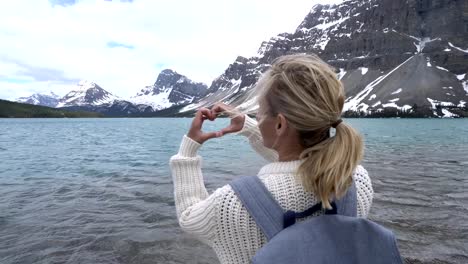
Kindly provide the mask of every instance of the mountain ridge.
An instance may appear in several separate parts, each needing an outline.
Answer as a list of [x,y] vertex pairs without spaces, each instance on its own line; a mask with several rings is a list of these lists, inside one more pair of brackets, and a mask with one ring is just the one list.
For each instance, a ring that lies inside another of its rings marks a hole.
[[[410,111],[414,104],[435,110],[434,105],[440,104],[455,107],[466,107],[467,97],[468,50],[462,47],[468,46],[468,38],[464,37],[468,29],[468,20],[463,17],[468,11],[468,2],[443,0],[435,2],[420,0],[379,0],[355,1],[349,0],[335,5],[315,5],[293,33],[282,33],[261,44],[257,56],[249,58],[238,57],[217,80],[210,87],[211,96],[180,110],[188,112],[201,107],[208,107],[219,101],[241,105],[261,75],[278,56],[296,53],[314,53],[336,68],[345,88],[347,97],[345,111],[361,111],[369,114],[391,108]],[[398,72],[413,71],[408,65],[418,66],[418,76],[409,77],[403,74],[412,86],[401,84]],[[391,98],[392,93],[401,88],[409,96],[405,98]],[[434,83],[429,83],[424,79],[439,80]],[[448,113],[446,117],[455,116]],[[401,87],[393,87],[398,83]],[[440,116],[434,111],[434,116]],[[253,107],[246,104],[246,108]]]
[[[154,84],[144,88],[135,96],[127,100],[127,108],[131,106],[136,109],[131,114],[137,114],[140,108],[147,112],[163,111],[175,115],[188,115],[199,107],[209,107],[219,101],[240,106],[245,109],[253,109],[257,107],[251,102],[245,102],[252,91],[260,75],[267,70],[276,58],[283,55],[298,53],[314,53],[334,67],[345,88],[346,97],[344,112],[354,112],[369,115],[393,109],[405,112],[410,112],[422,107],[431,111],[434,117],[451,117],[458,116],[447,109],[438,112],[437,107],[466,108],[468,99],[468,48],[468,14],[468,2],[456,0],[369,0],[363,1],[347,0],[339,4],[329,5],[314,5],[293,33],[281,33],[260,44],[257,55],[248,58],[239,56],[209,86],[191,81],[186,77],[168,69],[162,71]],[[106,104],[108,108],[114,104]]]
[[169,69],[165,69],[158,75],[157,79],[153,85],[147,86],[135,95],[127,99],[121,98],[112,94],[93,82],[84,80],[81,81],[64,96],[60,99],[56,94],[54,98],[48,95],[40,94],[34,94],[29,97],[18,98],[17,101],[38,105],[42,105],[75,111],[88,111],[95,112],[114,117],[121,116],[131,116],[146,115],[149,113],[180,105],[186,105],[206,95],[207,90],[207,86],[202,83],[193,81],[187,77],[174,71]]

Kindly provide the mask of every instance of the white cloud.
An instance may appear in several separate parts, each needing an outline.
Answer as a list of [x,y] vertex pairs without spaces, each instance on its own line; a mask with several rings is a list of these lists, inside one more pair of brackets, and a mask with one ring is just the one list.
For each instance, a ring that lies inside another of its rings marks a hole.
[[[188,0],[170,1],[136,0],[132,2],[82,0],[73,5],[52,5],[48,0],[17,0],[15,1],[1,1],[0,6],[0,98],[12,99],[35,92],[47,92],[51,89],[58,94],[64,94],[72,88],[75,80],[84,79],[95,81],[106,90],[123,97],[129,97],[145,86],[154,82],[159,72],[165,68],[171,68],[196,81],[210,82],[222,73],[226,68],[238,55],[250,56],[255,54],[261,42],[282,32],[293,32],[315,3],[320,2],[313,0],[291,0],[286,2],[279,0],[206,0],[194,1]],[[47,81],[43,78],[55,72],[57,76]],[[319,3],[335,3],[341,0],[328,0]],[[114,47],[109,47],[109,42],[114,42]]]

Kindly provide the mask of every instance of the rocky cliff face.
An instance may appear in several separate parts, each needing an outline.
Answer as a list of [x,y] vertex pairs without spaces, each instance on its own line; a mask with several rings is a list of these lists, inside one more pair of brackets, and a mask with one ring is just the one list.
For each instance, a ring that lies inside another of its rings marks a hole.
[[344,84],[347,95],[345,110],[363,111],[368,112],[381,111],[387,108],[410,109],[415,104],[433,109],[438,105],[457,106],[465,106],[468,99],[468,19],[468,1],[458,0],[373,0],[357,1],[349,0],[337,5],[315,5],[294,33],[282,33],[261,44],[257,56],[250,58],[238,57],[221,76],[216,79],[209,88],[209,94],[198,103],[185,107],[181,111],[190,111],[201,106],[209,106],[218,101],[240,104],[252,89],[261,73],[265,71],[274,60],[281,55],[297,53],[314,53],[335,67]]
[[206,84],[194,82],[185,76],[173,71],[167,68],[160,73],[154,85],[145,87],[135,96],[131,98],[131,101],[137,104],[141,104],[150,105],[155,110],[159,110],[182,104],[188,104],[206,95],[207,91],[207,87]]

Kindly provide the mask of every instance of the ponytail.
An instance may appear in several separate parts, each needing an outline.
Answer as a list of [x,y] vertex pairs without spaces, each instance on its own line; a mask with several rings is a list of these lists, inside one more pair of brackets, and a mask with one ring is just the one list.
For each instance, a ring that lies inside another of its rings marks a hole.
[[352,173],[361,160],[363,155],[363,144],[361,136],[350,126],[345,123],[337,124],[335,136],[330,137],[311,147],[305,149],[301,154],[301,158],[305,159],[298,169],[298,173],[306,190],[313,192],[322,203],[322,207],[330,209],[331,207],[330,201],[334,198],[339,198],[343,196],[352,182]]

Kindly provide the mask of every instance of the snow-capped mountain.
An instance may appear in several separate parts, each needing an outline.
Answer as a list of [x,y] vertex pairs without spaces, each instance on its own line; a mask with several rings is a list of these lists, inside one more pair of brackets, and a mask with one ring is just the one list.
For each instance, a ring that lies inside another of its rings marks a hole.
[[468,100],[468,25],[464,16],[468,6],[462,1],[381,0],[368,0],[362,1],[348,0],[336,5],[315,5],[294,33],[282,33],[261,44],[257,55],[250,58],[238,57],[221,76],[214,80],[209,89],[209,94],[197,103],[186,106],[179,112],[188,112],[203,106],[210,106],[218,101],[240,104],[245,108],[255,107],[251,102],[244,102],[261,74],[270,66],[273,60],[282,55],[296,53],[314,53],[335,67],[345,87],[347,98],[344,111],[351,110],[369,113],[383,111],[390,108],[411,110],[416,107],[432,108],[434,116],[453,116],[450,110],[436,111],[437,106],[458,107],[465,107]]
[[66,94],[60,101],[56,107],[84,106],[90,105],[95,106],[106,104],[112,104],[114,101],[119,99],[118,97],[108,92],[95,83],[87,81],[80,81],[75,89]]
[[219,101],[239,105],[243,108],[252,109],[256,107],[253,100],[247,100],[261,74],[266,71],[277,57],[288,54],[299,53],[314,53],[335,67],[338,75],[344,85],[347,97],[343,111],[363,112],[367,114],[384,112],[393,109],[412,111],[416,109],[426,109],[424,116],[457,116],[457,108],[466,108],[468,98],[468,25],[465,15],[468,11],[467,1],[393,0],[346,0],[336,5],[315,5],[293,33],[282,33],[261,44],[256,56],[248,58],[239,56],[209,87],[201,83],[197,83],[171,70],[163,70],[153,85],[144,88],[128,101],[120,100],[92,82],[81,82],[79,86],[60,100],[58,106],[81,107],[85,110],[115,115],[136,115],[140,113],[149,114],[154,111],[168,115],[185,115],[202,106],[208,107]]
[[147,105],[151,106],[155,111],[165,109],[177,105],[188,104],[206,95],[207,88],[206,84],[193,82],[189,78],[169,69],[165,69],[159,74],[155,83],[142,89],[136,96],[133,96],[130,100],[133,104]]
[[60,98],[56,95],[50,95],[36,94],[29,97],[19,98],[18,101],[23,102],[48,106],[50,107],[65,108],[69,110],[78,110],[102,113],[107,116],[130,116],[147,115],[155,111],[179,105],[189,104],[206,95],[207,87],[205,84],[193,82],[190,79],[171,70],[163,70],[158,76],[157,80],[153,85],[145,87],[135,96],[128,100],[121,99],[107,91],[95,83],[87,81],[82,81],[62,98]]
[[40,105],[50,107],[55,107],[58,105],[60,98],[61,97],[52,92],[48,93],[50,94],[41,94],[37,93],[32,95],[28,97],[21,97],[15,100],[18,102],[36,105]]

